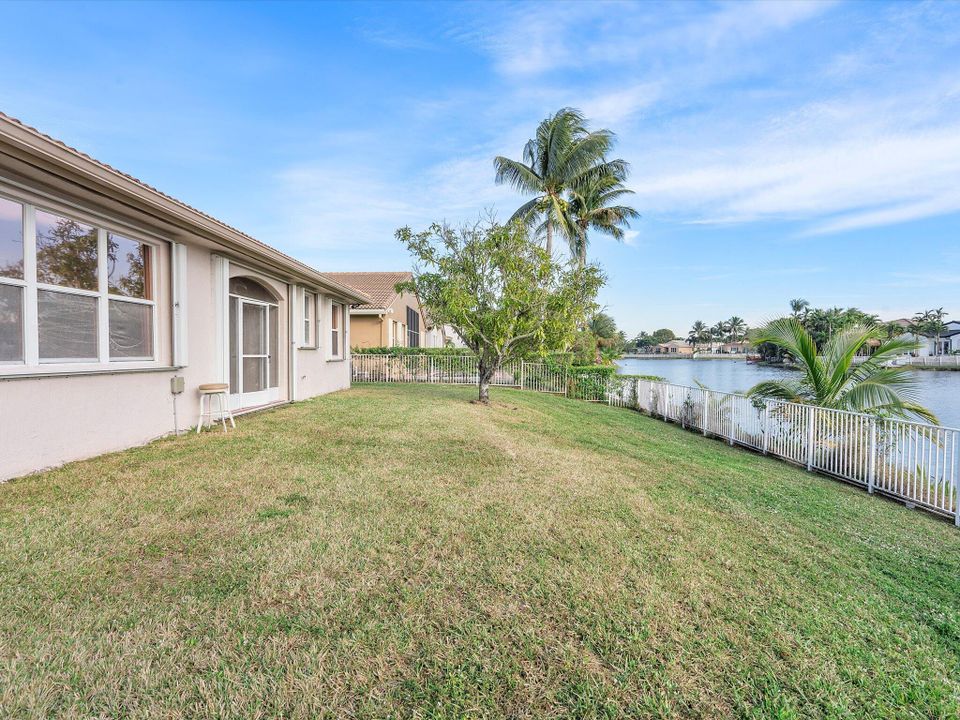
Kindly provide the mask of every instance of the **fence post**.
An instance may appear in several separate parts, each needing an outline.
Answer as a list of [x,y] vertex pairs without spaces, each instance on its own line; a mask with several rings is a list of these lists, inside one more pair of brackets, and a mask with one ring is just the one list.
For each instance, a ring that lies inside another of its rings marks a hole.
[[523,390],[525,386],[525,362],[521,358],[520,363],[520,389]]
[[762,452],[765,456],[768,454],[769,440],[769,418],[770,412],[769,401],[764,400],[763,428],[763,435]]
[[432,384],[434,376],[434,358],[431,354],[428,358],[429,362],[428,380],[428,384]]
[[633,405],[635,410],[638,411],[640,410],[640,401],[639,396],[640,382],[639,378],[634,378],[634,384]]
[[810,406],[810,410],[808,414],[808,424],[809,422],[807,437],[807,457],[806,470],[812,471],[814,462],[815,440],[816,406]]
[[868,493],[873,494],[875,487],[876,457],[876,444],[877,434],[876,430],[877,419],[872,419],[870,423],[869,452],[868,479]]
[[729,446],[734,446],[736,419],[736,411],[738,404],[736,401],[736,396],[732,395],[729,395],[731,403],[731,407],[729,415]]
[[710,390],[703,389],[701,392],[703,400],[702,401],[702,418],[701,422],[702,428],[702,434],[707,437],[708,433],[708,422],[709,412]]

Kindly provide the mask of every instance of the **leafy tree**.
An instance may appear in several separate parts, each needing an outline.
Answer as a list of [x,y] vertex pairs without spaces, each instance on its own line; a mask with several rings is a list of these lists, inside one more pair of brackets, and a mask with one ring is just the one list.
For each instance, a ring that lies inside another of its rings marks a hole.
[[437,323],[450,324],[478,357],[479,376],[478,383],[480,403],[489,403],[489,384],[496,371],[508,360],[566,350],[595,308],[594,299],[605,278],[597,266],[556,262],[530,238],[527,229],[517,221],[504,226],[491,221],[457,230],[436,223],[424,232],[414,233],[407,227],[398,230],[396,236],[408,249],[414,260],[413,280],[397,285],[397,289],[415,293]]
[[651,348],[657,344],[653,336],[642,330],[632,341],[633,345],[638,351]]
[[597,312],[591,318],[588,324],[590,330],[598,339],[609,339],[614,338],[617,334],[617,328],[615,320],[609,314],[602,312]]
[[654,342],[654,345],[662,344],[670,341],[676,339],[675,333],[669,329],[663,328],[655,331],[651,334],[651,338]]
[[801,321],[813,338],[818,348],[822,347],[837,333],[849,327],[858,326],[874,327],[879,323],[879,319],[856,308],[843,308],[836,307],[824,309],[807,309]]
[[[623,159],[605,160],[613,145],[613,134],[607,130],[587,131],[584,116],[574,108],[564,108],[539,123],[535,137],[527,142],[523,151],[522,162],[499,156],[495,157],[496,183],[509,184],[522,193],[536,195],[514,213],[511,220],[519,220],[530,226],[538,224],[538,234],[544,234],[546,252],[552,255],[554,231],[558,232],[574,247],[579,234],[570,210],[570,191],[583,190],[592,182],[608,177],[622,182],[626,176],[628,165]],[[599,187],[602,195],[604,191],[602,182]]]
[[[936,423],[936,416],[917,402],[914,394],[915,378],[908,367],[884,367],[885,363],[898,355],[916,348],[916,344],[905,340],[884,338],[883,330],[879,327],[849,326],[839,331],[820,349],[805,326],[797,318],[781,318],[768,324],[757,336],[758,342],[774,344],[795,359],[803,372],[799,377],[759,382],[748,391],[749,396],[809,404],[834,409],[904,417],[915,417]],[[872,341],[880,342],[873,353],[861,364],[854,364],[854,357]]]

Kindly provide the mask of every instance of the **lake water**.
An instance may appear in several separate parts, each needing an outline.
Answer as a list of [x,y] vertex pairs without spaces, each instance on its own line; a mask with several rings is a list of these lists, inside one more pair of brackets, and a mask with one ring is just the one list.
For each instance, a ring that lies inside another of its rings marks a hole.
[[[725,392],[743,392],[761,380],[794,375],[796,371],[748,364],[743,360],[639,359],[622,359],[617,362],[620,374],[639,374],[660,376],[673,383],[688,386],[695,386],[697,380],[710,389]],[[917,400],[936,414],[944,426],[960,428],[960,371],[913,371],[917,382]]]

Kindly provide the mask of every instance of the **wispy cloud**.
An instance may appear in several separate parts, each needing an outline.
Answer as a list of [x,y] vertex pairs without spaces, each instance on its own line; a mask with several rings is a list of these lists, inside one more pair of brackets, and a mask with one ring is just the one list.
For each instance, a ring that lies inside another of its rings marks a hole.
[[760,1],[724,3],[707,12],[702,6],[635,4],[613,2],[528,4],[502,14],[493,32],[473,35],[491,55],[499,72],[509,76],[532,76],[558,70],[626,63],[665,51],[671,54],[691,52],[696,54],[751,42],[811,18],[824,11],[832,3],[795,0],[768,2]]

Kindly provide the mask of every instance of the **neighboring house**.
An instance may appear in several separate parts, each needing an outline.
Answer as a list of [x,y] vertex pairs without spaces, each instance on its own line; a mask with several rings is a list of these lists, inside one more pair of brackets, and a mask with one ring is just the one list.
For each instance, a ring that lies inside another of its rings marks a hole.
[[918,336],[910,332],[911,321],[905,318],[892,321],[901,326],[905,332],[898,338],[918,343],[920,348],[913,354],[919,356],[932,356],[952,354],[960,352],[960,321],[952,321],[945,323],[944,331],[940,335],[938,346],[936,337]]
[[387,347],[444,347],[443,328],[435,326],[421,307],[415,294],[395,291],[396,284],[412,280],[412,273],[404,271],[391,272],[331,272],[326,275],[345,285],[365,294],[370,298],[370,302],[352,307],[350,314],[352,346],[356,348]]
[[444,343],[446,347],[462,348],[467,349],[467,346],[458,332],[450,325],[444,325],[442,329],[443,331]]
[[673,354],[692,355],[694,351],[693,345],[684,340],[676,339],[654,346],[653,352],[659,354]]
[[739,341],[735,342],[729,342],[721,344],[719,352],[723,354],[745,354],[749,352],[752,347],[750,343],[746,341]]
[[[140,444],[197,422],[200,383],[228,383],[230,407],[239,411],[290,402],[350,386],[348,304],[368,302],[367,296],[196,209],[0,113],[0,478],[4,479],[65,462]],[[194,468],[200,474],[217,468]],[[185,391],[174,394],[182,380]]]

